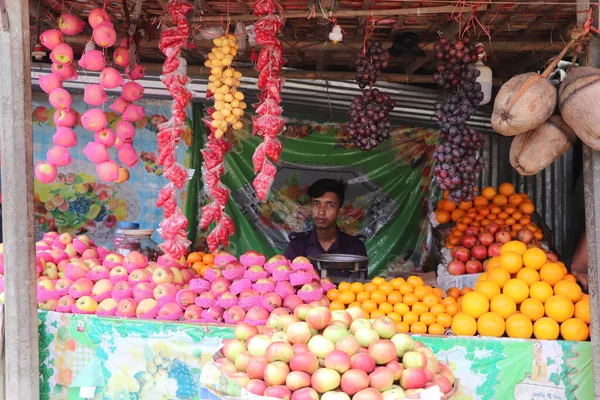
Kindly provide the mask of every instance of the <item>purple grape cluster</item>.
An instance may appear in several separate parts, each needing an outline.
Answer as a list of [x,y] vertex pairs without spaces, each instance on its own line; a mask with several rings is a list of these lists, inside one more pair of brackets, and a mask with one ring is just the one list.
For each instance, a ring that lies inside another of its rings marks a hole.
[[348,125],[348,129],[347,133],[353,138],[355,146],[364,151],[369,151],[376,147],[382,141],[390,137],[391,124],[389,120],[389,114],[396,104],[389,95],[377,89],[366,89],[361,96],[356,97],[351,104],[349,113],[351,121]]
[[434,152],[433,156],[436,163],[434,169],[436,185],[443,190],[449,190],[449,200],[456,202],[470,201],[477,195],[475,191],[477,174],[484,168],[484,160],[476,154],[484,145],[484,135],[467,126],[467,122],[475,111],[475,105],[478,101],[473,101],[473,92],[458,91],[435,103],[437,124],[441,131],[440,136],[440,143]]
[[376,81],[378,75],[382,69],[387,67],[389,58],[389,54],[383,47],[383,43],[378,40],[369,40],[366,42],[365,51],[360,52],[355,63],[356,73],[355,79],[361,89],[363,89],[368,86],[372,86]]
[[482,46],[475,46],[468,38],[447,40],[447,38],[441,37],[439,41],[433,48],[436,52],[437,66],[437,71],[433,76],[434,82],[448,91],[459,86],[462,73],[467,69],[469,65],[473,65],[478,60],[478,56],[485,50]]

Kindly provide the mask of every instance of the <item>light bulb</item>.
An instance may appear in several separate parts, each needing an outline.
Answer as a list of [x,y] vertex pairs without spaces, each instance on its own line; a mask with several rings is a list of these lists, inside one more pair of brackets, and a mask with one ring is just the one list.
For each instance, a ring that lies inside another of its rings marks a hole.
[[343,36],[342,31],[340,26],[336,24],[332,29],[332,30],[329,34],[329,40],[336,44],[341,41],[343,40]]

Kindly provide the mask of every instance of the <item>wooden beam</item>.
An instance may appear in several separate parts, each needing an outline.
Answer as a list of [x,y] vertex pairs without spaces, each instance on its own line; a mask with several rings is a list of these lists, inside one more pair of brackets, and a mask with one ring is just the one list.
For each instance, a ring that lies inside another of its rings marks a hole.
[[7,390],[2,397],[11,400],[30,400],[39,399],[39,364],[36,267],[35,248],[35,227],[33,215],[33,154],[31,88],[29,5],[27,1],[15,0],[6,0],[8,20],[6,29],[0,28],[0,75],[0,140],[2,156],[2,209],[5,273],[4,277],[5,291],[5,355],[4,386]]
[[[348,18],[374,16],[374,17],[383,16],[410,15],[414,16],[418,15],[443,14],[454,12],[455,6],[438,6],[436,7],[413,8],[405,9],[398,8],[394,9],[353,10],[340,10],[328,13],[329,17]],[[260,16],[248,15],[232,15],[227,18],[231,21],[256,21],[260,19]],[[222,16],[212,16],[210,17],[200,17],[192,18],[192,22],[220,22],[226,17]],[[310,16],[310,11],[304,11],[300,12],[290,12],[285,14],[286,19],[300,18],[305,19]],[[484,11],[488,7],[484,5],[479,5],[476,11]]]
[[[345,52],[351,49],[358,51],[362,49],[363,44],[362,40],[354,40],[344,41],[334,45],[331,41],[298,40],[286,38],[281,40],[283,49],[292,49],[300,51],[338,51]],[[492,41],[492,49],[495,51],[519,53],[529,51],[543,51],[552,52],[562,50],[563,46],[562,42],[551,42],[549,38],[548,40],[534,42],[522,41]],[[65,36],[65,41],[70,44],[75,45],[84,45],[90,40],[81,34],[76,36]],[[212,40],[196,40],[194,43],[196,49],[211,49],[213,46]],[[426,52],[434,52],[434,42],[422,42],[417,45]],[[151,47],[158,47],[158,40],[144,41],[145,45]],[[394,42],[391,41],[383,41],[383,48],[390,48]],[[255,47],[260,50],[260,44]]]

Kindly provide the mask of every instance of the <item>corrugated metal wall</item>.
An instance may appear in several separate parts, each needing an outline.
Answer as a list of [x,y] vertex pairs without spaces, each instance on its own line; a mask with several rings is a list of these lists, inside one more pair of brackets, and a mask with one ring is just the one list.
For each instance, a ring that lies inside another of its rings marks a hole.
[[503,182],[510,182],[514,184],[517,191],[527,193],[535,204],[537,212],[552,231],[554,246],[559,253],[569,258],[573,250],[572,240],[570,236],[570,225],[577,222],[572,221],[574,215],[572,194],[573,186],[573,149],[571,149],[548,167],[534,176],[520,176],[509,163],[510,146],[512,138],[490,133],[487,138],[483,153],[486,160],[486,168],[481,173],[478,181],[479,187],[491,186],[496,187]]

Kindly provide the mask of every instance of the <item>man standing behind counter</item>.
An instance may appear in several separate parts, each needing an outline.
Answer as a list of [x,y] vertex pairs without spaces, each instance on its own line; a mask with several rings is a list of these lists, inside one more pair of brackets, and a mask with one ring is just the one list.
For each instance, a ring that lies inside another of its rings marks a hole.
[[337,225],[337,219],[344,202],[346,185],[342,181],[331,179],[322,179],[313,183],[308,190],[308,194],[311,199],[311,215],[315,228],[309,232],[295,233],[290,234],[290,241],[285,253],[286,258],[292,260],[297,257],[324,254],[342,254],[367,256],[367,252],[363,241],[357,237],[349,235],[341,231]]

